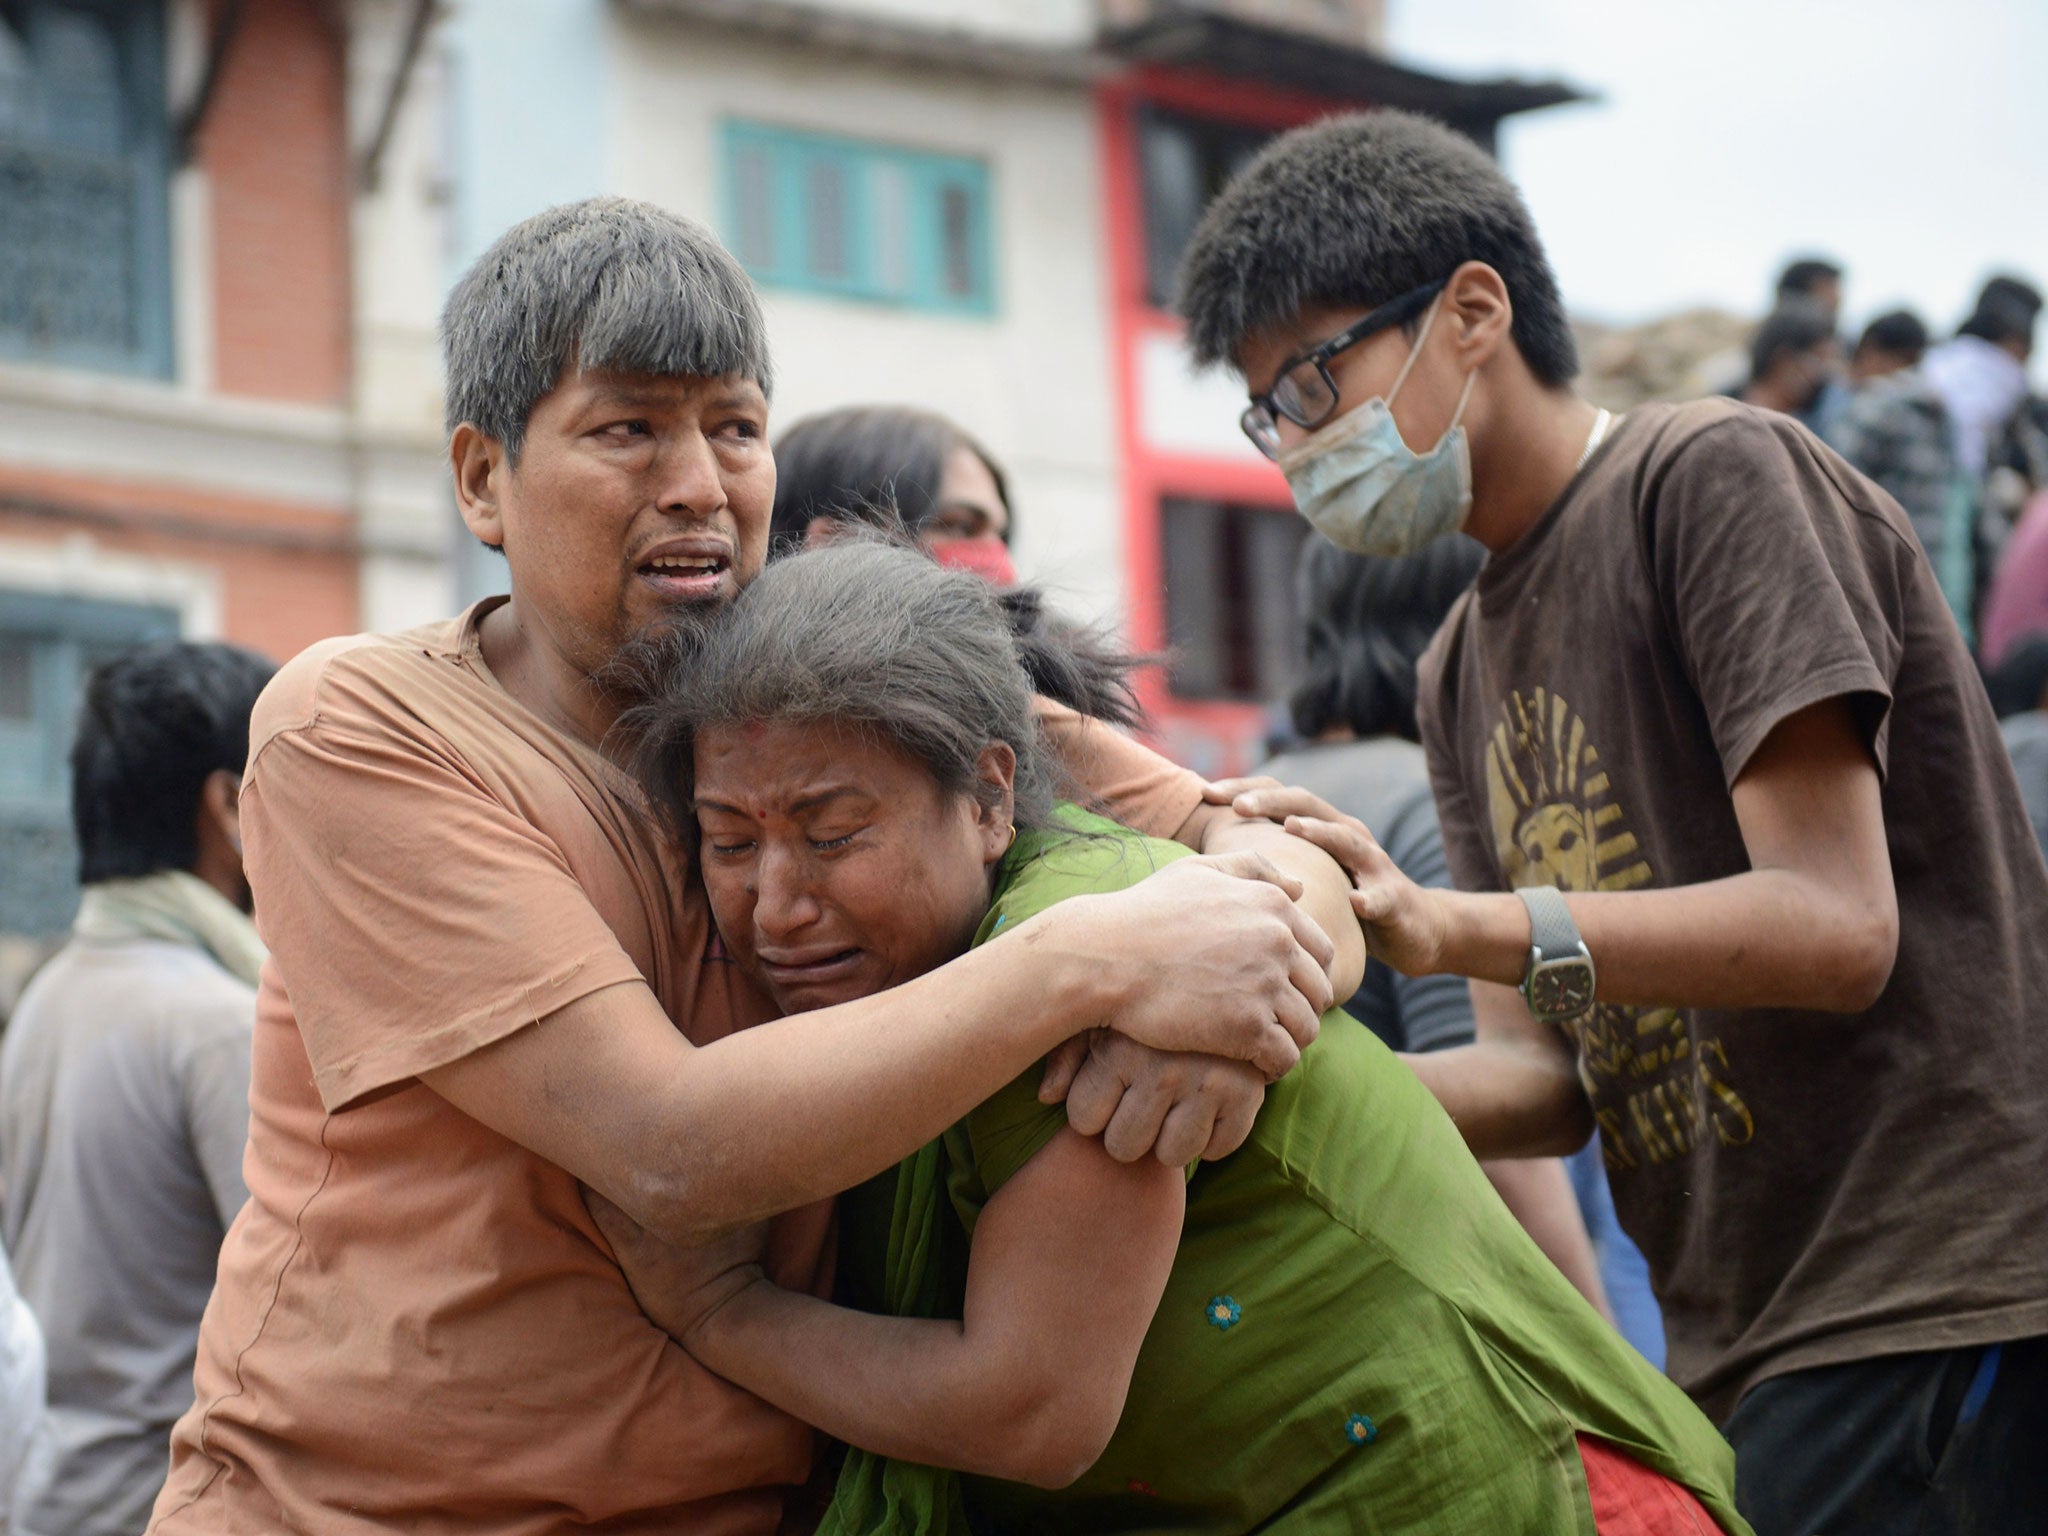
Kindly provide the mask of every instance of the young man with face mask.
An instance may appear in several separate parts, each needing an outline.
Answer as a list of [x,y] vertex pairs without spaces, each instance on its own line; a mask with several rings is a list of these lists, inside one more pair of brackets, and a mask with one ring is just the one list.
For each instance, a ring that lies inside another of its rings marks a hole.
[[[706,1307],[759,1264],[794,1288],[829,1283],[829,1197],[896,1162],[1070,1037],[1109,1027],[1067,1092],[1069,1119],[1123,1159],[1221,1154],[1243,1141],[1268,1074],[1287,1069],[1332,992],[1330,940],[1275,887],[1297,890],[1342,934],[1338,987],[1356,986],[1364,951],[1330,858],[1269,825],[1255,837],[1303,875],[1297,884],[1244,847],[1176,882],[1145,884],[873,998],[784,1020],[728,963],[686,851],[671,845],[607,750],[630,693],[616,662],[638,636],[710,623],[763,565],[775,480],[766,436],[770,367],[758,303],[738,263],[700,228],[644,203],[599,198],[542,213],[505,234],[457,285],[444,317],[454,490],[468,528],[508,560],[511,594],[412,633],[326,641],[287,665],[256,707],[242,799],[250,879],[271,953],[256,1001],[246,1207],[229,1232],[152,1530],[484,1533],[775,1532],[810,1463],[811,1431],[707,1373],[643,1316],[582,1200],[588,1185],[668,1242],[699,1251]],[[1073,773],[1135,822],[1171,828],[1214,852],[1243,838],[1235,817],[1202,803],[1201,782],[1069,711],[1045,721]],[[821,854],[862,858],[858,825]]]
[[1724,400],[1638,406],[1617,420],[1571,392],[1577,362],[1556,284],[1521,200],[1488,156],[1446,128],[1394,111],[1303,128],[1276,141],[1216,200],[1188,251],[1180,292],[1195,355],[1237,368],[1252,394],[1245,428],[1287,473],[1303,513],[1335,543],[1398,555],[1461,528],[1489,548],[1490,562],[1447,620],[1420,669],[1420,716],[1457,892],[1406,881],[1362,827],[1295,791],[1235,785],[1240,810],[1279,814],[1351,866],[1370,948],[1399,970],[1473,977],[1478,1042],[1412,1060],[1482,1158],[1569,1151],[1599,1125],[1621,1220],[1648,1256],[1669,1333],[1669,1368],[1734,1441],[1744,1511],[1762,1533],[2020,1530],[2048,1506],[2048,1042],[2048,882],[1974,667],[1900,508],[1788,417]]

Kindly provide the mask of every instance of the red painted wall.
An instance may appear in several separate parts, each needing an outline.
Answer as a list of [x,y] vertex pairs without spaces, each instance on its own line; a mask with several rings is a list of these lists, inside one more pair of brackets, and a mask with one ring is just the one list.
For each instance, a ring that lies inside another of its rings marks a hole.
[[[345,515],[178,488],[116,484],[84,477],[0,466],[0,538],[41,544],[84,534],[100,549],[214,569],[220,585],[222,637],[253,647],[282,662],[316,640],[358,629],[359,597],[353,518]],[[45,510],[67,509],[73,516],[38,515],[19,509],[23,501]]]
[[[1278,470],[1264,464],[1157,451],[1144,440],[1140,416],[1138,355],[1141,342],[1153,335],[1179,336],[1179,321],[1153,307],[1147,295],[1144,219],[1137,116],[1148,103],[1195,115],[1279,130],[1352,106],[1201,72],[1146,67],[1103,82],[1097,94],[1114,339],[1115,390],[1122,466],[1128,614],[1132,643],[1141,651],[1160,651],[1167,641],[1160,512],[1161,498],[1177,496],[1270,506],[1293,516],[1290,494]],[[1169,692],[1163,674],[1153,669],[1141,679],[1139,693],[1163,750],[1184,759],[1215,754],[1215,761],[1199,764],[1222,774],[1248,769],[1257,750],[1266,712],[1259,704],[1178,699]]]
[[215,377],[220,393],[276,400],[341,405],[350,386],[351,297],[349,267],[350,163],[346,136],[343,45],[337,24],[318,0],[247,0],[198,142],[196,158],[210,185]]

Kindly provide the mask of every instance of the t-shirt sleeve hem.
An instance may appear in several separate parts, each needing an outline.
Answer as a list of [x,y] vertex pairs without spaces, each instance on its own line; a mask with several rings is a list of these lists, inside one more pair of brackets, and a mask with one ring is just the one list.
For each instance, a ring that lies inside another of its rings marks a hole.
[[579,962],[566,971],[511,996],[494,1000],[441,1027],[314,1068],[315,1084],[326,1112],[337,1113],[366,1095],[448,1065],[501,1040],[580,999],[611,986],[645,979],[624,952],[612,952]]
[[1172,830],[1148,834],[1170,841],[1175,839],[1183,826],[1205,804],[1206,782],[1191,773],[1188,778],[1162,787],[1155,802],[1154,825],[1163,829],[1171,820]]
[[1202,804],[1207,781],[1106,724],[1040,695],[1034,698],[1034,712],[1046,743],[1083,797],[1120,822],[1156,838],[1171,839]]
[[1868,717],[1866,745],[1872,750],[1882,783],[1888,768],[1883,726],[1891,705],[1891,690],[1875,665],[1867,659],[1848,658],[1806,676],[1753,711],[1722,752],[1725,783],[1731,791],[1757,749],[1777,726],[1798,711],[1829,699],[1867,694],[1882,701],[1882,708]]

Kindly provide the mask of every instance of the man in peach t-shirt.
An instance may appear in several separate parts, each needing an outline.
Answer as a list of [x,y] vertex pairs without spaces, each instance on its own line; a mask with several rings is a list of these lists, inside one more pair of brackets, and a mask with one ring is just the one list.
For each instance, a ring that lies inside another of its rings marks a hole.
[[[262,977],[254,1048],[247,1205],[229,1233],[200,1340],[195,1404],[178,1425],[153,1531],[774,1532],[810,1464],[811,1431],[707,1373],[642,1316],[580,1196],[586,1184],[674,1243],[701,1245],[706,1282],[759,1255],[783,1284],[822,1286],[829,1276],[829,1196],[895,1162],[1070,1037],[1107,1026],[1068,1093],[1072,1117],[1124,1157],[1221,1155],[1247,1131],[1266,1076],[1288,1068],[1322,1008],[1357,981],[1364,955],[1341,873],[1308,845],[1201,804],[1202,783],[1093,723],[1048,707],[1045,726],[1077,780],[1132,824],[1226,856],[1180,863],[1129,892],[1070,902],[1033,920],[1033,941],[984,947],[892,993],[780,1021],[722,957],[685,854],[663,842],[602,746],[626,699],[604,680],[622,647],[651,626],[707,622],[762,565],[775,476],[766,438],[769,361],[752,288],[729,256],[699,228],[645,205],[606,198],[551,211],[510,230],[460,283],[445,314],[453,468],[465,523],[508,558],[512,594],[420,631],[323,643],[286,666],[257,706],[242,804],[248,870],[271,960]],[[764,1257],[751,1225],[774,1215]]]

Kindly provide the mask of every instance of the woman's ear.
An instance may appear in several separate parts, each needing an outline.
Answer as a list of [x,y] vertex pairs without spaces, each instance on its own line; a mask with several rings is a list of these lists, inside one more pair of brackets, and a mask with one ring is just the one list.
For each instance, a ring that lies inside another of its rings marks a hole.
[[1513,309],[1504,280],[1496,270],[1482,261],[1468,261],[1459,266],[1450,277],[1443,302],[1456,319],[1455,346],[1461,362],[1474,371],[1486,364],[1506,342],[1512,329]]
[[459,512],[468,530],[486,545],[502,550],[504,545],[503,517],[498,494],[499,469],[504,462],[503,445],[469,422],[458,424],[451,438],[450,455]]
[[1002,858],[1014,839],[1014,783],[1017,764],[1016,754],[1007,743],[993,742],[982,749],[977,761],[977,777],[985,792],[977,797],[978,829],[982,842],[984,863],[991,864]]

